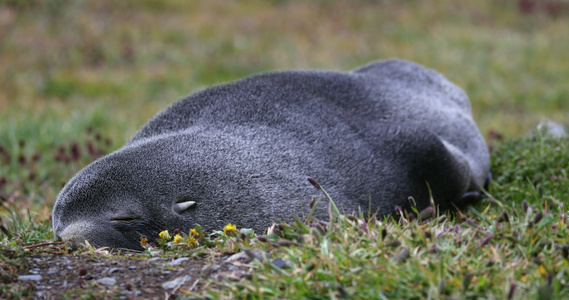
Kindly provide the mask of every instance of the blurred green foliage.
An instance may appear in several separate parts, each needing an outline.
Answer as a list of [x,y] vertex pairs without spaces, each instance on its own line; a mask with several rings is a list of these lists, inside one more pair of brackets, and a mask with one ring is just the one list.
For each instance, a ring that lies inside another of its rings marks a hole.
[[[117,126],[122,129],[111,134],[121,143],[128,139],[141,124],[168,104],[199,88],[239,78],[253,73],[279,69],[312,68],[348,70],[372,60],[395,57],[412,60],[438,70],[465,89],[471,97],[475,116],[483,132],[492,129],[514,136],[522,135],[544,115],[561,122],[569,111],[569,87],[564,83],[569,74],[569,40],[565,38],[569,32],[568,6],[552,6],[554,1],[540,1],[531,8],[524,8],[528,0],[459,2],[453,1],[222,1],[144,0],[140,1],[2,0],[0,4],[0,116],[6,122],[20,124],[46,107],[57,105],[43,125],[48,127],[51,120],[68,119],[71,113],[82,114],[101,105],[107,109],[102,131],[109,133]],[[6,129],[2,126],[0,142],[4,142]]]

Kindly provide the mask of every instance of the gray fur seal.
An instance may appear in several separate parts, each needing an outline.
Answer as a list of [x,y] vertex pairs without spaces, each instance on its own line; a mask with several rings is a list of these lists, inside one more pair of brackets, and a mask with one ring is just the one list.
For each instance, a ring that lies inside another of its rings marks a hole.
[[[227,223],[262,231],[274,221],[288,221],[307,212],[309,198],[320,193],[305,180],[312,176],[323,185],[341,210],[347,213],[377,211],[382,215],[392,214],[396,207],[409,208],[409,197],[413,197],[419,210],[430,205],[430,191],[439,208],[448,208],[462,197],[481,190],[486,181],[490,165],[488,148],[473,119],[467,95],[443,76],[414,63],[398,60],[386,60],[371,63],[350,72],[306,71],[286,71],[262,74],[203,90],[175,103],[146,124],[124,147],[89,164],[68,182],[57,198],[52,215],[53,229],[56,236],[69,240],[114,248],[140,249],[140,237],[156,238],[161,230],[178,228],[186,232],[198,223],[207,231],[220,229]],[[328,218],[327,204],[322,201],[314,214],[319,218]]]

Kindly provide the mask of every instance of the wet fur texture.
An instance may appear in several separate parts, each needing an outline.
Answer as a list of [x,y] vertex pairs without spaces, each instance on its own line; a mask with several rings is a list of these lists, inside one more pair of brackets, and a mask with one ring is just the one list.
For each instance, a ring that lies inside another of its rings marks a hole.
[[[289,71],[262,74],[203,90],[175,103],[146,124],[124,147],[90,164],[71,179],[58,196],[53,213],[53,230],[64,239],[117,248],[140,249],[140,237],[156,238],[160,230],[179,228],[186,232],[198,223],[206,230],[219,230],[227,223],[261,232],[273,222],[289,221],[308,212],[308,203],[312,196],[321,196],[305,179],[309,176],[317,179],[346,213],[376,211],[381,215],[392,214],[396,206],[409,207],[408,197],[414,197],[419,210],[429,205],[429,187],[438,206],[447,209],[465,193],[482,189],[489,172],[489,154],[484,140],[472,119],[469,100],[464,92],[441,75],[414,63],[398,60],[372,62],[351,72]],[[316,217],[327,219],[327,204],[322,201],[315,213]],[[173,210],[175,203],[194,201],[190,208],[180,211]]]

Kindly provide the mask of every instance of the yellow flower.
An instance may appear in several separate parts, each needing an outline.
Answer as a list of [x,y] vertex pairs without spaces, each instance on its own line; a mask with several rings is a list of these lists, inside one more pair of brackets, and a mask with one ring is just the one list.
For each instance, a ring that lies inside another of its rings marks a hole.
[[180,234],[176,234],[173,239],[174,243],[181,243],[185,240],[184,239]]
[[168,241],[172,238],[171,237],[169,234],[168,230],[165,230],[159,233],[160,238],[166,241]]
[[197,241],[193,236],[189,236],[188,239],[188,245],[191,246],[195,246],[197,245]]
[[141,237],[140,241],[140,245],[144,247],[145,246],[148,244],[148,238],[144,237]]
[[537,271],[537,272],[543,276],[547,276],[548,274],[548,273],[544,266],[542,265],[540,265]]
[[190,231],[190,235],[193,236],[199,236],[199,232],[195,229],[193,227]]
[[236,232],[236,225],[230,223],[226,225],[225,225],[223,229],[223,231],[225,234],[234,233]]

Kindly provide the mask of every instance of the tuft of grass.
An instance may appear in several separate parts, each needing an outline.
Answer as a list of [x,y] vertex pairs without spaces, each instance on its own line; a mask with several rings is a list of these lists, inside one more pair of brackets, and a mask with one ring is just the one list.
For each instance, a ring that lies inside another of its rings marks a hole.
[[505,203],[518,206],[525,200],[533,203],[542,205],[548,200],[550,204],[561,205],[567,201],[569,193],[569,143],[567,138],[557,138],[536,136],[517,139],[507,140],[499,144],[492,154],[492,167],[494,175],[493,193]]
[[[76,139],[69,142],[50,140],[39,146],[45,137],[29,142],[25,139],[18,139],[18,135],[8,137],[9,144],[0,144],[0,204],[5,208],[19,212],[19,214],[7,214],[0,210],[0,217],[12,218],[12,226],[18,226],[19,222],[12,217],[20,214],[30,216],[30,210],[40,220],[46,219],[50,214],[52,205],[59,190],[72,175],[93,160],[109,152],[112,147],[113,142],[110,138],[104,137],[101,133],[89,126],[85,129],[85,133]],[[24,128],[18,129],[22,132],[28,130]],[[41,128],[29,128],[35,130]]]
[[[40,243],[51,240],[53,235],[50,222],[46,220],[38,222],[29,213],[25,216],[14,209],[10,209],[11,217],[9,218],[4,217],[7,225],[2,225],[2,233],[0,237],[0,298],[5,299],[17,299],[32,298],[32,288],[27,284],[15,284],[19,272],[27,269],[28,264],[26,258],[33,251],[25,246]],[[37,253],[45,252],[50,253],[50,249],[40,249],[33,252]]]
[[[511,233],[510,228],[502,228],[498,225],[485,227],[470,226],[465,222],[443,220],[440,216],[427,224],[418,221],[388,222],[366,221],[360,218],[340,218],[330,229],[323,232],[316,226],[309,226],[308,230],[302,226],[285,225],[279,237],[272,241],[272,245],[288,245],[274,248],[269,258],[255,262],[256,269],[251,280],[236,282],[226,282],[218,288],[206,291],[203,297],[218,299],[251,298],[255,299],[268,298],[288,299],[293,298],[341,298],[348,297],[382,299],[405,298],[431,298],[440,299],[457,297],[466,298],[507,298],[510,286],[518,286],[517,295],[535,295],[538,289],[547,283],[547,276],[561,277],[566,264],[549,256],[546,261],[536,263],[532,261],[531,246],[532,236],[525,236],[515,243],[509,240]],[[567,289],[554,291],[557,297],[567,295]],[[276,265],[278,259],[286,262],[282,268]],[[548,266],[544,272],[544,264]]]

